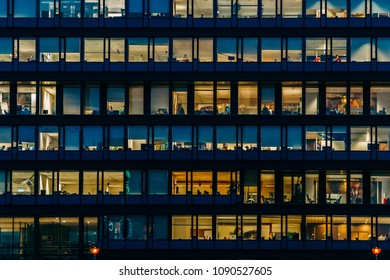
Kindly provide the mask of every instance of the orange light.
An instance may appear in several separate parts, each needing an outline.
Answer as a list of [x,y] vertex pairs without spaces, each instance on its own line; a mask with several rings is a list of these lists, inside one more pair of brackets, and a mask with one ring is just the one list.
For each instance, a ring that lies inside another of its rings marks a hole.
[[97,255],[99,253],[100,249],[96,247],[94,247],[90,249],[90,251],[93,255]]
[[373,247],[375,248],[372,248],[372,253],[377,256],[378,255],[380,254],[381,250],[381,249],[377,247]]

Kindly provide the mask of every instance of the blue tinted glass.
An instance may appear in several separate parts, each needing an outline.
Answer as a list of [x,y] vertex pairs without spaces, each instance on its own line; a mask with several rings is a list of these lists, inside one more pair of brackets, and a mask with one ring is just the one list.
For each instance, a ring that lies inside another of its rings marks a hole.
[[213,127],[209,126],[205,126],[207,127],[199,127],[198,136],[198,142],[212,142],[213,140]]
[[59,52],[59,38],[40,38],[40,52]]
[[154,129],[154,137],[156,140],[159,139],[167,139],[168,137],[168,127],[164,126],[156,126]]
[[149,194],[160,195],[167,194],[168,192],[168,172],[166,171],[149,171],[148,177],[149,185],[148,192]]
[[262,49],[265,50],[281,50],[281,42],[280,38],[262,38]]
[[291,50],[301,50],[302,48],[302,39],[300,38],[288,38],[288,49]]
[[43,18],[53,18],[54,16],[54,0],[40,0],[40,17]]
[[150,13],[168,13],[169,11],[169,0],[150,0]]
[[0,38],[0,54],[10,54],[12,57],[12,38]]
[[153,219],[153,239],[168,239],[168,217],[166,216],[154,216]]
[[275,146],[279,147],[281,142],[281,132],[280,127],[276,126],[267,126],[261,128],[261,145],[264,147],[275,147]]
[[129,13],[129,17],[137,17],[142,16],[143,11],[142,2],[144,0],[128,0]]
[[19,133],[18,141],[21,142],[35,142],[35,127],[24,126],[20,126],[18,131]]
[[84,127],[83,134],[83,145],[86,146],[92,146],[96,147],[97,150],[101,150],[102,149],[103,131],[102,127],[90,127],[86,126],[88,127]]
[[127,229],[128,234],[127,239],[132,240],[146,240],[146,233],[147,235],[146,228],[147,228],[146,221],[146,216],[136,216],[132,215],[134,216],[128,216],[127,220],[128,222],[128,231]]
[[110,127],[110,146],[123,146],[124,142],[124,128],[119,126],[117,127]]
[[145,126],[133,126],[128,128],[128,138],[131,139],[146,139],[147,137],[147,127]]
[[128,170],[126,170],[125,173],[125,186],[126,194],[128,195],[132,194],[133,195],[139,195],[141,194],[142,186],[142,171]]
[[0,127],[0,143],[10,143],[11,141],[11,127]]
[[174,127],[176,126],[172,127],[172,141],[175,142],[191,142],[192,136],[191,127]]
[[60,9],[61,17],[66,18],[79,18],[81,17],[80,8],[80,0],[62,0],[61,2]]
[[246,143],[257,143],[257,127],[255,126],[246,126],[244,127],[243,128],[243,142]]
[[217,142],[220,143],[224,142],[229,143],[235,143],[236,141],[236,127],[232,126],[229,126],[225,127],[217,127]]
[[80,38],[66,38],[66,52],[80,52]]
[[[390,11],[390,3],[389,1],[377,0],[373,0],[372,3],[372,12],[375,13],[382,13],[386,12],[389,13]],[[373,15],[374,17],[378,17],[378,15]]]
[[65,127],[65,150],[79,150],[80,142],[80,127],[76,126],[67,126],[69,127]]
[[0,0],[0,17],[7,17],[7,0]]
[[390,38],[386,38],[382,37],[377,39],[377,58],[379,62],[389,62],[390,60]]
[[31,18],[36,17],[36,1],[16,0],[14,0],[14,17],[17,18]]
[[293,126],[295,127],[288,127],[288,132],[287,130],[288,136],[287,143],[287,147],[291,149],[301,149],[302,147],[302,128],[297,126]]
[[[237,51],[236,38],[218,38],[217,44],[218,50],[218,56],[220,56],[220,55],[228,57],[229,56],[234,56],[235,58]],[[226,60],[230,60],[229,58]]]

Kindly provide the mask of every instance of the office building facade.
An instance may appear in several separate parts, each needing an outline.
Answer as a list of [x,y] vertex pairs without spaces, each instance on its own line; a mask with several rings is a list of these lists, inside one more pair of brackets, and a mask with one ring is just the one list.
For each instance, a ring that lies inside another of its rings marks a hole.
[[89,248],[99,246],[101,258],[151,259],[226,258],[292,259],[319,258],[372,258],[371,247],[381,247],[383,259],[388,257],[390,226],[390,80],[390,4],[383,0],[73,0],[0,0],[0,258],[47,259],[51,258],[90,259]]

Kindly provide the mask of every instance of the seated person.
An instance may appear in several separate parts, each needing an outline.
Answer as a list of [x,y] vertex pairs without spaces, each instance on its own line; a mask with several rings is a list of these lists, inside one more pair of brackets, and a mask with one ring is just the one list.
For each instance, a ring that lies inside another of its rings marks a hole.
[[383,107],[384,108],[377,113],[380,115],[386,115],[385,107]]
[[322,57],[318,56],[314,59],[314,62],[321,62],[321,58]]

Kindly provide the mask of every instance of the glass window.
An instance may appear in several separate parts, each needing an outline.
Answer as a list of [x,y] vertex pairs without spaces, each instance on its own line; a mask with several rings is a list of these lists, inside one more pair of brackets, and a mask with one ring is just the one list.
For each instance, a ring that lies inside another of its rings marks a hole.
[[332,38],[332,61],[337,63],[338,62],[347,62],[347,45],[346,38]]
[[105,0],[104,14],[105,18],[125,17],[125,0]]
[[96,195],[99,189],[100,192],[102,190],[101,188],[102,172],[92,171],[84,171],[83,174],[83,182],[82,186],[84,195]]
[[125,52],[124,54],[125,46],[125,40],[122,38],[110,38],[110,62],[124,62],[125,60]]
[[114,240],[146,240],[147,232],[146,216],[138,216],[132,215],[134,216],[109,216],[109,223],[108,227],[109,231],[108,238]]
[[261,218],[261,239],[264,240],[281,240],[281,217],[277,215],[262,215]]
[[372,0],[372,17],[377,18],[388,18],[390,13],[390,3],[385,1],[385,2],[381,0]]
[[0,115],[8,115],[10,112],[10,86],[8,82],[0,82]]
[[0,17],[2,18],[6,18],[7,16],[7,4],[8,0],[0,0]]
[[350,114],[353,115],[363,115],[363,87],[359,86],[351,86],[350,89]]
[[302,148],[302,127],[300,126],[288,126],[287,129],[287,149],[290,150],[301,150]]
[[193,0],[193,9],[194,18],[213,18],[213,1],[197,0]]
[[79,193],[79,172],[77,171],[66,171],[60,170],[59,173],[59,183],[58,188],[59,194],[64,195],[78,195]]
[[40,85],[40,92],[39,90],[40,95],[39,99],[40,103],[40,112],[38,112],[42,115],[55,115],[56,113],[56,83],[54,82],[46,82],[42,81]]
[[304,194],[302,188],[302,176],[299,174],[295,174],[291,173],[293,174],[284,175],[283,178],[283,202],[302,203],[304,202]]
[[169,114],[169,86],[167,85],[153,85],[151,88],[151,114],[154,115],[165,115]]
[[117,87],[109,86],[107,89],[107,114],[110,115],[124,115],[125,113],[125,89],[122,87]]
[[347,16],[347,5],[346,0],[327,0],[327,17],[330,18],[346,18]]
[[149,0],[149,4],[150,14],[151,17],[168,17],[169,15],[169,5],[170,1],[168,0]]
[[192,150],[192,127],[190,126],[172,126],[172,150]]
[[155,38],[154,43],[154,61],[157,62],[168,62],[169,60],[169,38]]
[[214,111],[213,98],[213,93],[214,91],[213,86],[213,82],[195,82],[195,87],[194,92],[195,90],[195,96],[194,111],[195,115],[213,115]]
[[7,185],[7,189],[9,185],[7,181],[6,183],[6,171],[0,171],[0,195],[4,195],[6,191],[6,187]]
[[293,0],[283,0],[283,4],[282,5],[283,9],[282,10],[282,14],[283,18],[301,18],[302,16],[302,0],[297,0],[299,1]]
[[65,56],[66,62],[80,62],[81,53],[80,38],[71,38],[67,37],[66,40],[66,52]]
[[241,236],[241,228],[239,233],[238,231],[236,217],[235,215],[217,215],[216,218],[216,239],[219,240],[236,240],[238,235]]
[[[231,0],[217,0],[218,9],[217,12],[217,17],[220,18],[230,18],[232,13],[232,11]],[[237,5],[235,0],[233,0],[236,9],[236,5]]]
[[280,38],[262,38],[262,62],[280,62],[281,60],[281,42]]
[[[13,53],[12,51],[13,47],[12,38],[0,38],[0,63],[3,62],[11,62],[12,60]],[[16,53],[15,55],[17,55]],[[17,58],[16,56],[15,58]]]
[[84,115],[99,115],[100,113],[100,88],[97,86],[86,86],[84,96]]
[[40,6],[40,17],[43,18],[54,18],[55,11],[54,8],[54,0],[39,0]]
[[237,0],[237,2],[236,7],[233,3],[233,14],[237,13],[239,19],[240,18],[257,18],[258,0],[253,0],[255,1],[249,0]]
[[104,177],[103,184],[103,188],[104,194],[109,195],[123,195],[124,185],[124,179],[123,172],[121,171],[104,171],[103,174],[103,179]]
[[327,146],[331,146],[329,145],[331,144],[327,145],[327,141],[325,126],[306,126],[306,135],[305,137],[306,145],[305,147],[306,151],[322,151]]
[[80,149],[80,127],[78,126],[66,126],[65,129],[65,151],[76,151]]
[[128,41],[128,46],[129,56],[128,61],[131,62],[147,62],[148,60],[148,38],[129,38]]
[[80,87],[64,86],[63,95],[63,110],[64,114],[80,115]]
[[280,126],[262,126],[261,129],[261,149],[264,151],[273,151],[280,150],[281,148],[281,130]]
[[351,62],[367,62],[371,61],[370,57],[371,49],[371,45],[370,38],[351,38]]
[[319,193],[319,176],[318,172],[313,171],[309,171],[306,173],[305,180],[305,185],[306,197],[305,199],[307,204],[316,204],[318,203]]
[[193,229],[192,228],[192,217],[188,215],[188,216],[181,215],[183,216],[181,216],[176,215],[172,216],[172,240],[190,240],[192,237],[192,233]]
[[35,114],[36,112],[36,82],[30,82],[29,84],[25,84],[21,82],[18,82],[17,87],[17,114],[20,115],[26,115]]
[[19,39],[19,61],[22,62],[35,62],[36,60],[36,39]]
[[187,193],[187,172],[183,171],[172,171],[172,195],[186,195]]
[[85,38],[84,41],[84,62],[103,62],[104,58],[104,39],[102,38]]
[[150,170],[148,173],[148,179],[149,183],[148,187],[148,194],[151,195],[167,195],[168,193],[168,172],[166,171],[162,171]]
[[316,82],[308,82],[306,83],[305,94],[305,114],[308,115],[315,115],[319,114],[319,90],[318,83]]
[[385,204],[390,205],[390,173],[387,171],[373,171],[371,174],[371,179],[370,177],[371,185],[371,204]]
[[347,240],[347,217],[345,216],[332,216],[332,228],[331,235],[333,240]]
[[128,146],[129,150],[146,150],[148,149],[147,142],[148,137],[147,134],[147,127],[145,126],[129,126],[128,129]]
[[378,62],[389,62],[390,60],[390,52],[389,50],[390,38],[386,38],[381,37],[377,38],[377,56]]
[[172,114],[177,115],[185,115],[189,112],[187,107],[188,103],[187,89],[186,84],[182,84],[176,83],[173,85],[172,94]]
[[103,128],[100,126],[84,126],[83,129],[83,150],[86,151],[101,151],[103,148]]
[[[176,18],[187,18],[187,9],[192,7],[190,6],[189,8],[187,5],[187,0],[173,0],[173,17]],[[188,14],[192,14],[191,12]]]
[[198,45],[199,53],[199,62],[213,62],[213,39],[211,38],[199,38],[198,42],[199,46]]
[[262,87],[261,96],[261,114],[264,115],[273,115],[275,111],[275,88],[270,86],[264,86]]
[[257,62],[258,60],[258,54],[257,56],[258,48],[258,39],[256,38],[243,38],[243,62]]
[[332,150],[335,151],[345,151],[347,146],[347,130],[345,126],[333,126],[332,129],[332,134],[331,138],[332,144]]
[[242,131],[242,147],[244,151],[255,150],[257,150],[257,141],[258,127],[256,126],[243,126]]
[[287,53],[287,62],[302,62],[302,39],[300,38],[288,38],[287,41],[288,50]]
[[99,14],[99,0],[84,0],[84,18],[98,18]]
[[379,151],[389,151],[390,133],[390,127],[380,126],[378,126],[377,129],[377,144],[376,144],[378,152]]
[[216,127],[217,149],[223,151],[232,150],[236,150],[237,137],[236,134],[236,127],[234,126],[218,126]]
[[36,1],[15,0],[14,0],[13,2],[14,6],[14,17],[17,18],[34,18],[37,16],[36,13],[37,8],[36,5]]
[[213,150],[213,127],[209,126],[200,126],[198,129],[198,150]]
[[126,195],[140,195],[142,192],[144,184],[145,179],[144,178],[143,172],[138,170],[126,170],[124,176],[124,183]]
[[42,62],[56,62],[60,60],[60,52],[59,39],[57,38],[40,38],[39,41],[40,45],[39,46],[39,61]]
[[217,195],[222,195],[239,194],[240,191],[239,186],[240,178],[240,173],[238,172],[217,172]]
[[112,126],[110,127],[109,128],[109,150],[114,151],[122,151],[124,148],[124,138],[125,140],[124,133],[124,127],[122,126]]
[[370,127],[368,126],[354,126],[350,128],[351,130],[350,140],[351,142],[351,151],[367,151],[371,145],[371,138]]
[[237,60],[237,39],[235,38],[217,38],[217,62],[236,62]]
[[49,151],[58,150],[59,144],[59,138],[58,127],[54,126],[40,126],[39,129],[38,142],[39,150],[44,150]]
[[197,225],[197,234],[198,240],[202,241],[203,240],[210,240],[212,239],[213,225],[212,216],[208,216],[200,215],[198,216]]
[[383,241],[387,242],[389,241],[390,223],[389,217],[384,216],[380,216],[377,221],[378,227],[378,231],[377,235],[378,237],[378,241]]
[[33,195],[34,193],[35,176],[34,171],[26,170],[21,171],[17,171],[13,170],[12,173],[12,188],[11,190],[13,195]]
[[173,55],[172,53],[173,62],[192,62],[192,38],[173,38],[172,41]]
[[326,240],[326,216],[306,216],[306,226],[307,240]]
[[[320,18],[321,14],[321,1],[319,0],[306,0],[306,17],[309,18]],[[325,4],[324,2],[323,5]]]
[[307,38],[306,41],[306,62],[325,62],[326,60],[326,39],[324,38]]
[[257,82],[239,82],[238,87],[238,114],[241,114],[256,115],[258,110],[258,86]]
[[129,114],[132,115],[142,115],[144,112],[144,90],[143,85],[131,85],[129,89]]
[[288,215],[287,218],[287,240],[302,240],[301,226],[302,224],[302,217],[297,215]]
[[302,104],[302,84],[299,82],[284,82],[282,88],[282,114],[285,115],[299,115],[303,112],[301,112]]
[[257,171],[251,170],[246,170],[248,171],[243,171],[243,185],[244,197],[243,199],[244,203],[252,204],[254,203],[258,203],[259,199],[258,198],[258,191],[257,184],[258,186],[257,179]]
[[345,204],[347,201],[346,197],[347,191],[347,176],[345,171],[340,170],[338,171],[327,171],[326,176],[326,200],[328,204]]
[[360,172],[355,174],[353,173],[351,173],[350,178],[350,203],[353,204],[362,204],[363,202],[363,175],[361,174],[361,170]]
[[270,0],[266,1],[262,1],[262,18],[275,18],[276,16],[276,0]]
[[390,87],[386,85],[373,85],[372,87],[371,85],[370,104],[370,114],[373,115],[387,115],[388,113],[385,109],[389,110],[390,106]]
[[84,247],[88,249],[94,247],[97,243],[98,222],[98,218],[96,217],[84,217]]
[[154,129],[154,150],[157,151],[162,151],[169,150],[168,139],[168,127],[166,126],[155,126]]
[[326,114],[329,115],[345,115],[347,112],[347,88],[345,87],[333,86],[327,86],[326,91],[326,103],[327,105],[326,110]]
[[62,18],[81,18],[81,13],[80,6],[81,0],[61,0],[60,10],[60,14]]
[[127,1],[128,7],[128,17],[133,18],[142,18],[143,14],[143,0],[129,0]]
[[365,16],[366,5],[365,0],[354,0],[356,1],[351,1],[351,17],[354,18],[364,18]]
[[9,126],[0,126],[0,152],[2,151],[6,151],[11,149],[12,139],[11,135],[12,135],[11,127]]
[[230,97],[231,93],[230,88],[230,82],[218,82],[217,85],[216,107],[217,112],[215,112],[219,115],[230,115],[231,113],[231,106],[230,101],[231,103]]
[[191,181],[192,193],[194,195],[212,195],[213,193],[213,187],[212,172],[194,171],[192,174],[192,183]]
[[80,6],[81,0],[61,0],[60,11],[61,17],[64,18],[81,18],[81,13]]
[[260,202],[263,203],[275,203],[275,176],[274,172],[270,171],[262,171],[260,175]]

